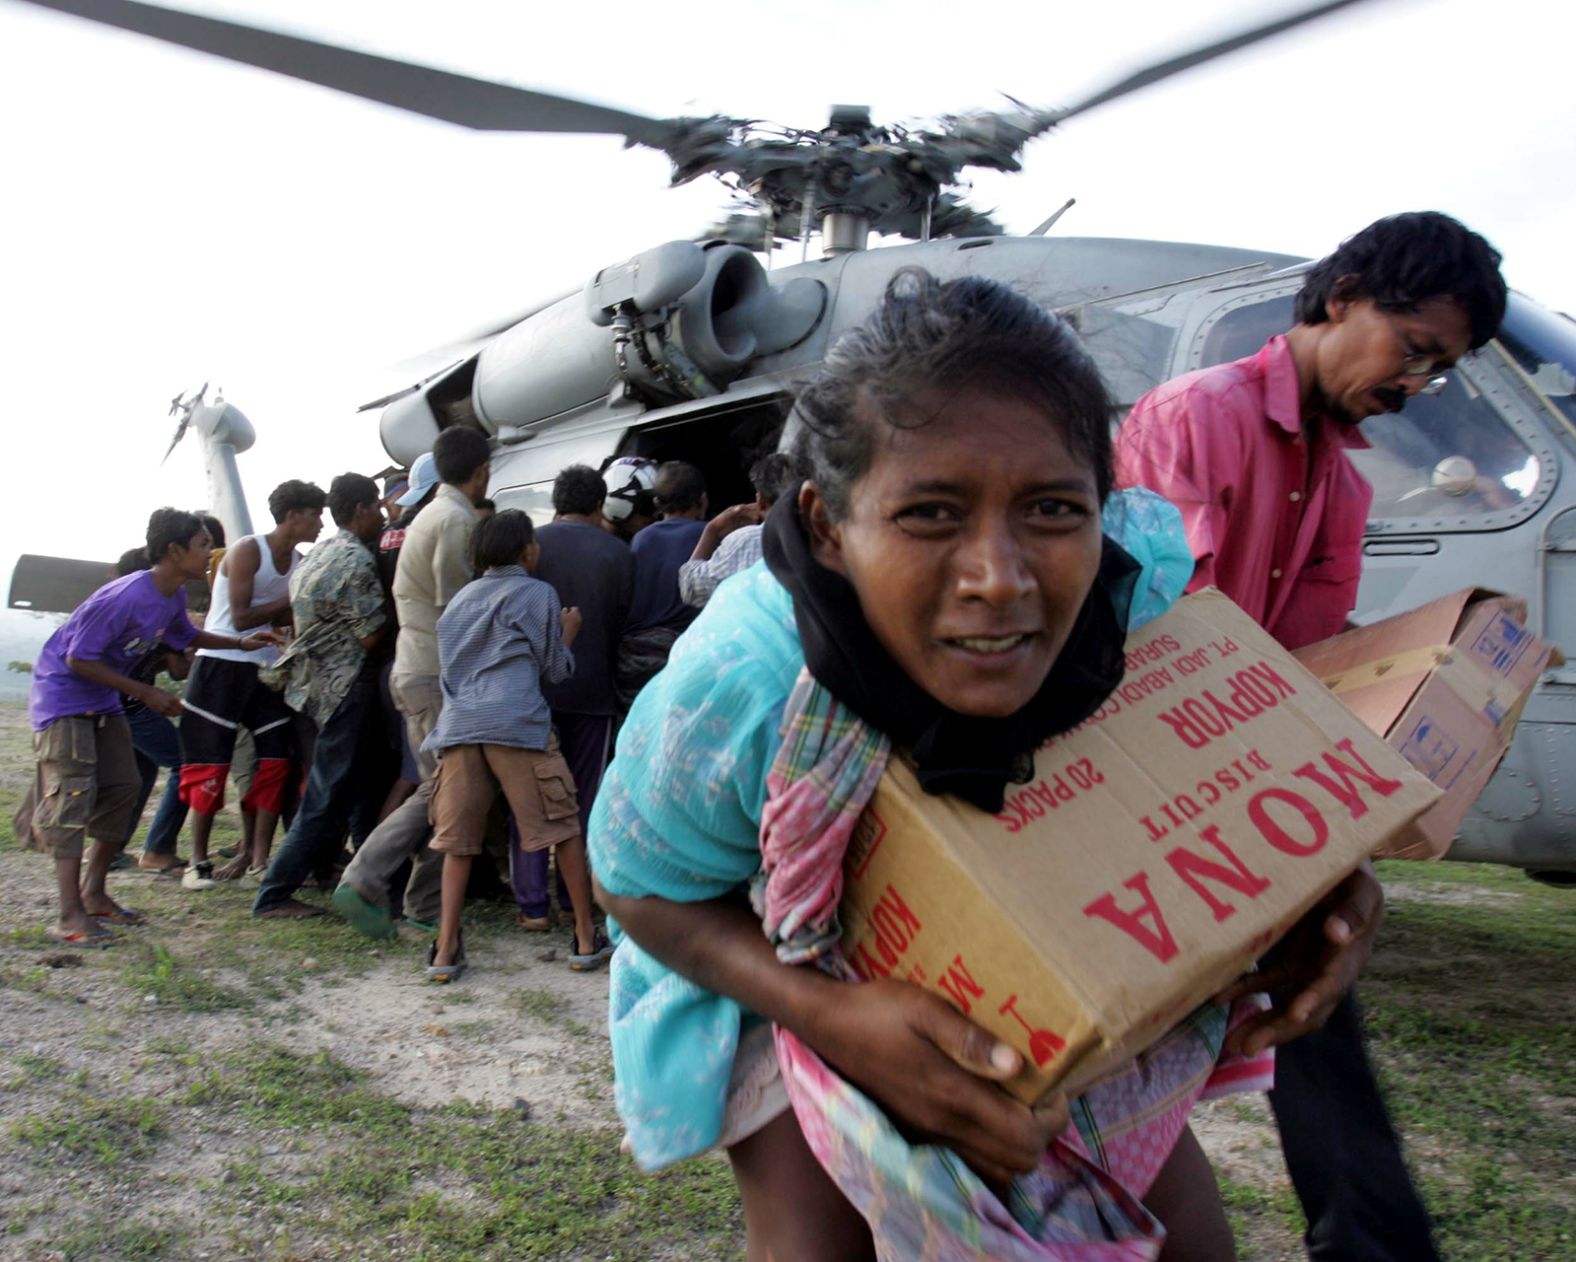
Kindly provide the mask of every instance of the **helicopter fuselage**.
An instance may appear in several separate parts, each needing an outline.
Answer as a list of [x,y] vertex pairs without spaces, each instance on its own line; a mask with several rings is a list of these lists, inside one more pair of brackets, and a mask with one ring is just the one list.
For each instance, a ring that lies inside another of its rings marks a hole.
[[[796,383],[808,380],[838,335],[865,319],[898,269],[917,265],[942,278],[979,273],[1009,283],[1063,314],[1078,328],[1124,413],[1143,392],[1179,373],[1252,353],[1292,323],[1291,300],[1301,283],[1302,259],[1241,249],[1143,241],[1002,236],[927,242],[846,253],[768,272],[740,246],[713,246],[701,280],[675,294],[691,273],[644,268],[644,297],[622,272],[548,306],[385,411],[381,430],[390,455],[408,464],[446,424],[476,424],[495,439],[491,496],[500,503],[549,517],[551,482],[567,464],[601,465],[616,454],[684,459],[701,466],[716,506],[749,499],[748,459],[774,441]],[[1469,585],[1526,596],[1531,627],[1557,644],[1576,646],[1576,476],[1576,356],[1576,325],[1515,294],[1502,338],[1465,359],[1443,395],[1411,400],[1404,415],[1375,418],[1363,428],[1373,447],[1355,457],[1375,488],[1356,621],[1373,621]],[[1551,669],[1527,707],[1512,750],[1461,830],[1449,857],[1500,862],[1553,874],[1576,870],[1576,666]]]

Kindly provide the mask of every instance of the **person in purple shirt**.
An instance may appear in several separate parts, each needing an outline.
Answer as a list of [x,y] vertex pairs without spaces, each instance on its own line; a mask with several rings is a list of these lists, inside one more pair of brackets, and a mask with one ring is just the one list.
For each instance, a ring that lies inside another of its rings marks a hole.
[[[47,935],[58,943],[88,947],[109,945],[116,937],[106,924],[138,924],[146,917],[117,904],[106,891],[106,875],[113,859],[124,847],[140,786],[129,729],[123,713],[123,697],[134,698],[158,714],[174,718],[182,708],[174,696],[129,676],[140,660],[156,646],[254,649],[280,642],[272,631],[235,637],[199,631],[187,617],[185,582],[205,578],[212,542],[195,514],[162,507],[150,516],[145,542],[152,567],[111,581],[88,598],[47,641],[34,670],[29,707],[37,765],[32,826],[35,840],[55,857],[60,913]],[[89,836],[93,842],[84,871],[85,839]]]

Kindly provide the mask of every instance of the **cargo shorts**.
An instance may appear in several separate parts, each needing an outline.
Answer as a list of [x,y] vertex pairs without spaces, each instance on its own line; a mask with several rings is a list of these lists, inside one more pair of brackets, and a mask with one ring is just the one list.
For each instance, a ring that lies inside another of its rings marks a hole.
[[129,727],[123,715],[62,717],[33,734],[36,769],[32,826],[35,845],[58,859],[81,859],[87,836],[118,851],[124,848],[141,789]]
[[554,734],[547,750],[539,751],[492,744],[457,745],[441,750],[429,815],[433,827],[432,850],[459,856],[482,855],[488,812],[501,790],[515,821],[522,852],[538,851],[581,837],[574,781]]

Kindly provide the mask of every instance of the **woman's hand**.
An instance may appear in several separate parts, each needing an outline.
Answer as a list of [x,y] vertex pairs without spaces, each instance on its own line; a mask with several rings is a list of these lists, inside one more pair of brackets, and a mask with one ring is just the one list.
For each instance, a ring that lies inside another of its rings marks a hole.
[[1228,1039],[1226,1048],[1249,1056],[1322,1027],[1342,997],[1351,989],[1370,956],[1383,918],[1384,893],[1369,864],[1365,863],[1301,919],[1276,948],[1270,963],[1257,972],[1243,976],[1215,998],[1223,1003],[1251,993],[1267,992],[1275,997],[1274,1008],[1241,1024]]
[[1022,1065],[1018,1053],[966,1019],[938,997],[910,983],[890,980],[859,984],[840,982],[811,967],[783,965],[749,909],[727,900],[684,903],[613,895],[597,884],[597,899],[630,937],[663,963],[706,989],[732,997],[747,1008],[787,1028],[873,1098],[900,1124],[958,1152],[988,1183],[998,1188],[1037,1165],[1047,1145],[1067,1124],[1066,1102],[1059,1096],[1033,1111],[996,1085],[1012,1077]]
[[1066,1101],[1060,1094],[1034,1111],[997,1086],[1020,1071],[1021,1055],[957,1012],[940,998],[906,981],[886,980],[860,984],[828,997],[824,1010],[803,1033],[805,1041],[909,1130],[954,1149],[988,1184],[998,1187],[1037,1167],[1048,1144],[1068,1124]]

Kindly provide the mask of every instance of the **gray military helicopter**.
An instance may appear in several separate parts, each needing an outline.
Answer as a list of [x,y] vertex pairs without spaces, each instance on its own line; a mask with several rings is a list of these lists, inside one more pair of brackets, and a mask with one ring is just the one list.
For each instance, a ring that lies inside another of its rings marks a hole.
[[[563,466],[629,456],[690,460],[704,471],[716,503],[748,499],[748,457],[775,441],[793,385],[811,375],[836,337],[864,318],[897,268],[917,264],[942,277],[986,275],[1024,290],[1077,325],[1124,411],[1145,391],[1173,375],[1247,354],[1292,323],[1291,304],[1307,260],[1259,251],[1175,243],[1047,236],[1056,215],[1025,237],[1010,236],[953,192],[967,167],[1016,172],[1028,142],[1092,108],[1359,2],[1333,0],[1151,66],[1070,107],[959,114],[926,128],[876,124],[863,106],[835,106],[825,127],[801,131],[724,117],[659,119],[464,76],[266,30],[123,0],[27,1],[475,129],[616,134],[670,156],[675,184],[716,174],[747,204],[698,238],[661,245],[594,273],[581,288],[474,336],[443,370],[373,403],[388,454],[407,465],[447,426],[475,426],[494,441],[492,496],[501,504],[548,513],[551,482]],[[1516,294],[1500,338],[1462,363],[1437,396],[1413,399],[1404,414],[1363,427],[1373,447],[1354,456],[1375,488],[1357,619],[1372,621],[1473,583],[1526,595],[1533,626],[1554,642],[1576,647],[1576,475],[1576,434],[1576,324]],[[1456,839],[1450,858],[1505,862],[1557,883],[1576,882],[1576,665],[1550,671],[1527,708],[1513,748]],[[770,268],[772,246],[798,240],[805,248],[800,264]],[[867,250],[871,233],[908,238],[910,243]]]

